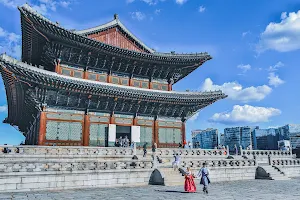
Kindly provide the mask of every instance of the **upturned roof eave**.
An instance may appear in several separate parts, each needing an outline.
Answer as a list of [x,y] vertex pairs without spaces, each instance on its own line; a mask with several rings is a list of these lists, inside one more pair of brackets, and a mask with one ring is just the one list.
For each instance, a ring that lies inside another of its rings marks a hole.
[[[170,91],[152,90],[141,88],[137,88],[129,86],[118,85],[110,83],[99,82],[91,80],[83,79],[72,77],[62,75],[35,67],[17,60],[6,55],[2,54],[0,57],[0,61],[7,63],[18,66],[20,68],[24,68],[30,72],[38,74],[42,74],[50,78],[59,78],[67,81],[76,82],[76,84],[81,85],[91,84],[94,87],[107,87],[112,89],[125,90],[129,91],[134,93],[139,92],[142,94],[146,95],[149,93],[156,95],[163,98],[183,98],[189,101],[194,101],[198,99],[201,100],[202,98],[209,99],[220,99],[225,98],[225,94],[222,93],[222,91],[197,92],[182,92]],[[214,96],[214,98],[211,97]]]

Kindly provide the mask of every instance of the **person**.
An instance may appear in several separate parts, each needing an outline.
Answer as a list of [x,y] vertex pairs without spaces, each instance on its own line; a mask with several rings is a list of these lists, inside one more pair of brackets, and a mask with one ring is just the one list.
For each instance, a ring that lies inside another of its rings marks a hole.
[[143,153],[144,151],[143,157],[146,157],[147,151],[147,141],[143,146]]
[[[8,147],[4,147],[3,152],[4,153],[8,153],[12,151],[8,148]],[[6,146],[7,146],[7,144],[3,144]]]
[[288,145],[287,147],[287,151],[289,152],[290,151],[290,147]]
[[180,157],[178,153],[177,153],[175,157],[174,155],[175,160],[172,164],[172,169],[173,167],[174,171],[179,168],[180,161]]
[[152,151],[154,155],[155,153],[157,148],[157,144],[155,143],[153,143],[152,147]]
[[194,180],[194,176],[191,171],[189,167],[187,167],[187,169],[185,173],[185,178],[184,189],[185,191],[190,193],[191,192],[196,192],[196,188]]
[[120,136],[119,141],[120,148],[121,147],[123,147],[123,140],[122,136]]
[[124,146],[126,149],[129,145],[129,140],[127,136],[125,136],[124,142]]
[[192,144],[189,140],[188,145],[189,149],[192,149]]
[[184,140],[183,143],[183,148],[185,148],[187,144],[186,140]]
[[182,148],[182,144],[180,142],[179,144],[179,148]]
[[200,182],[200,186],[202,183],[203,187],[203,192],[207,194],[208,194],[208,186],[210,182],[209,175],[209,171],[207,167],[206,168],[206,163],[203,163],[203,167],[200,170],[197,176],[197,177],[201,177]]
[[235,154],[238,155],[238,149],[236,143],[234,146]]

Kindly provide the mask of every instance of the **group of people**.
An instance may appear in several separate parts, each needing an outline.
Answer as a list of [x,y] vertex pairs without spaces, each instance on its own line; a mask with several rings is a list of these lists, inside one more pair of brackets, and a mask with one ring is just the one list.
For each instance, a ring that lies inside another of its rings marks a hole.
[[187,192],[196,192],[196,186],[194,180],[194,178],[199,178],[200,176],[200,185],[203,185],[203,192],[207,194],[208,194],[208,186],[210,183],[209,175],[209,171],[206,165],[206,163],[203,163],[203,166],[199,171],[197,175],[194,175],[189,167],[187,169],[185,173],[185,179],[184,190]]
[[[185,179],[184,190],[187,192],[196,192],[196,186],[194,180],[194,178],[201,178],[199,183],[203,185],[203,192],[207,194],[208,194],[208,185],[210,182],[209,175],[209,171],[207,167],[206,163],[203,163],[203,167],[200,170],[196,176],[192,173],[191,169],[188,167],[186,171],[183,172],[185,177]],[[174,171],[178,170],[180,165],[180,159],[181,161],[179,154],[176,154],[174,157],[175,159],[173,163],[172,164]]]
[[187,148],[192,149],[193,147],[192,143],[190,141],[186,142],[184,139],[183,144],[179,143],[178,146],[180,148]]
[[130,141],[127,136],[124,137],[124,139],[121,135],[120,138],[116,139],[115,144],[116,147],[124,147],[125,148],[130,146]]

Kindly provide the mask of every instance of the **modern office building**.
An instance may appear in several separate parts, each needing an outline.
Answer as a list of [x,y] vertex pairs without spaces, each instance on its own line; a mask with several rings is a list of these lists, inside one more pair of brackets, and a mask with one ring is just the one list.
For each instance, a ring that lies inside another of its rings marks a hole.
[[290,140],[292,148],[293,149],[300,148],[300,124],[288,124],[284,126],[278,128],[279,136],[279,140]]
[[[208,128],[210,129],[203,130],[199,130],[195,131],[197,132],[193,138],[193,144],[195,147],[199,147],[202,149],[212,149],[218,146],[218,130],[216,129]],[[193,130],[192,133],[193,135]]]
[[255,143],[253,142],[255,139],[253,133],[254,130],[259,128],[258,126],[254,127],[247,126],[243,127],[239,127],[225,128],[224,131],[224,137],[225,145],[228,145],[231,151],[232,149],[233,151],[235,144],[237,147],[242,146],[243,149],[245,149],[249,146],[252,146],[252,148],[254,148],[253,145]]
[[277,150],[278,148],[279,133],[278,129],[272,128],[268,129],[255,129],[253,132],[254,138],[253,143],[254,149],[265,150]]

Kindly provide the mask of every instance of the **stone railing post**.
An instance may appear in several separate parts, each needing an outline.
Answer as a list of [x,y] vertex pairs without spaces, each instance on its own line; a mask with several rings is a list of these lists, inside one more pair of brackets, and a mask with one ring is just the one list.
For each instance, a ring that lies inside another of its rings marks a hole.
[[230,154],[229,147],[228,145],[226,146],[227,152],[227,156],[231,155]]
[[241,145],[240,146],[240,155],[242,155],[242,153],[243,149]]
[[136,157],[136,143],[134,143],[133,146],[133,153]]
[[156,152],[157,151],[153,152],[153,168],[156,169],[157,167],[157,163]]

